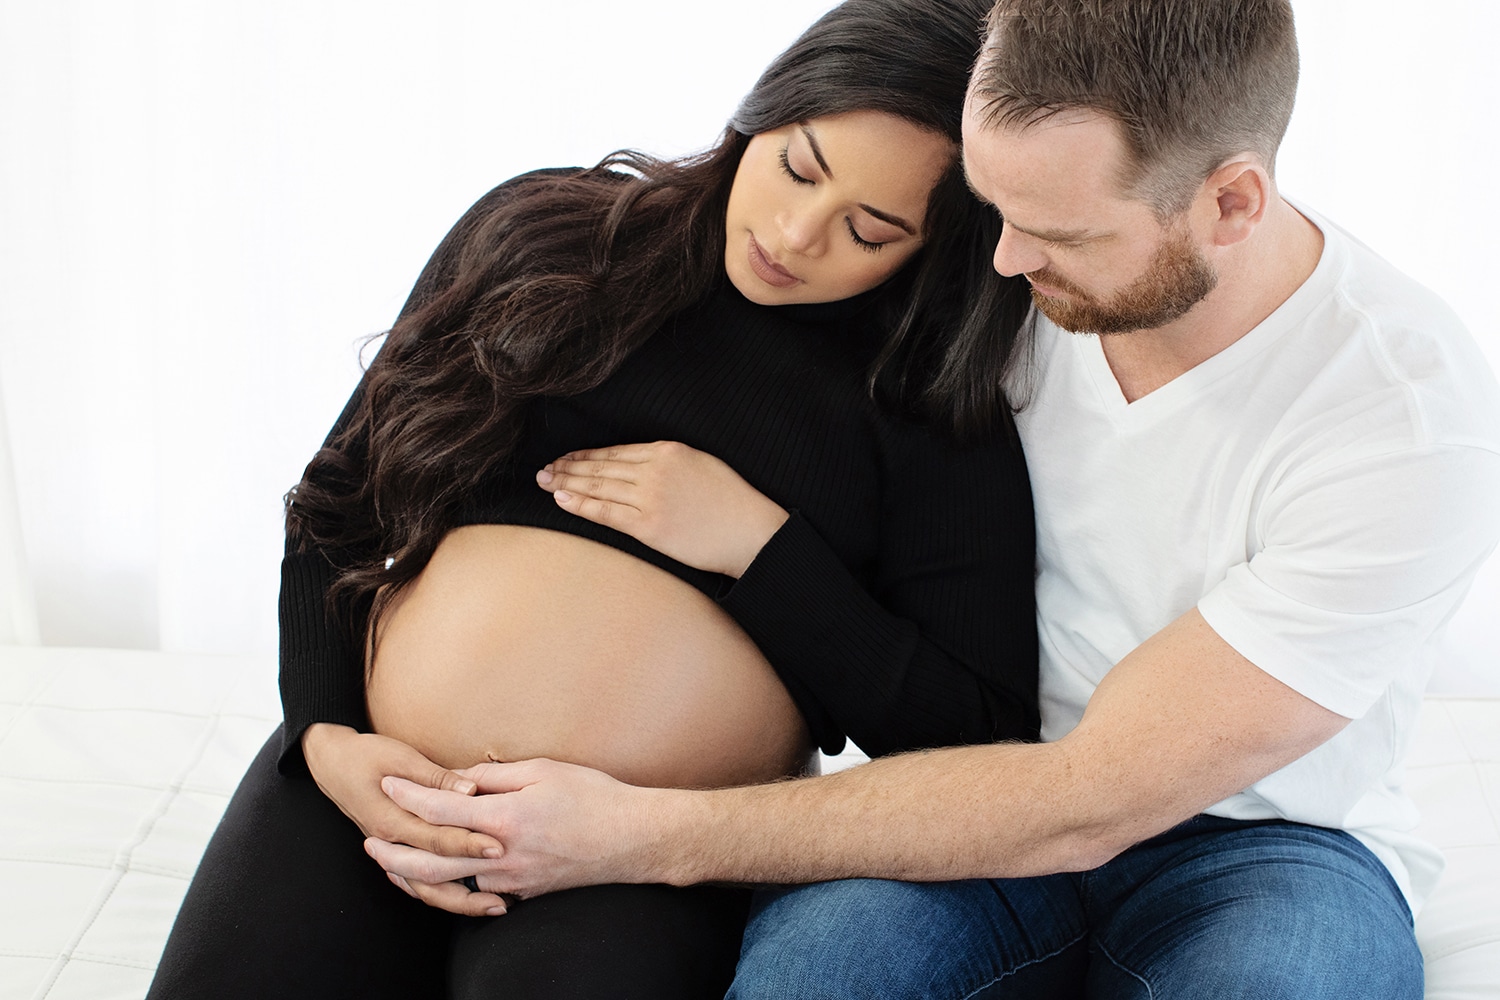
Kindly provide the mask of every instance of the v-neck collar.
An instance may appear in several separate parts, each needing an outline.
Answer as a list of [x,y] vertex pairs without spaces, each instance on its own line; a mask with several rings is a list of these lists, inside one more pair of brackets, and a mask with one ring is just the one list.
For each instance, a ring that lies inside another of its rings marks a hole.
[[1070,342],[1061,349],[1072,351],[1093,385],[1102,412],[1117,424],[1154,421],[1197,398],[1220,380],[1300,326],[1309,314],[1332,292],[1347,264],[1347,248],[1342,244],[1343,234],[1318,215],[1288,198],[1288,203],[1312,222],[1324,235],[1324,245],[1318,264],[1299,288],[1261,323],[1219,352],[1132,403],[1127,401],[1103,351],[1101,336],[1073,334],[1062,330],[1042,317],[1037,318]]

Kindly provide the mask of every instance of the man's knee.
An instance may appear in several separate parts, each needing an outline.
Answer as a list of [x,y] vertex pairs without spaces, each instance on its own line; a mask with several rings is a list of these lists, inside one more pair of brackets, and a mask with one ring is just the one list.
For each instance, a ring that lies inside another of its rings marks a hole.
[[1095,941],[1099,960],[1093,964],[1091,995],[1173,997],[1242,997],[1263,1000],[1351,997],[1419,1000],[1423,991],[1422,964],[1405,901],[1380,862],[1349,834],[1292,824],[1270,824],[1216,836],[1167,867],[1152,867],[1152,877],[1116,910]]
[[1028,967],[1062,956],[1083,939],[1082,923],[1069,886],[1060,879],[927,883],[851,880],[760,893],[747,928],[737,978],[729,996],[735,1000],[789,1000],[793,998],[857,998],[868,997],[955,998],[969,996]]

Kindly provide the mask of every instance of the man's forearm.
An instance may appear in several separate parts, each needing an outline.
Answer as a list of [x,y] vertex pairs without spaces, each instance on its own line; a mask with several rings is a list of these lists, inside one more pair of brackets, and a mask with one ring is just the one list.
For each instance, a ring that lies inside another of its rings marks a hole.
[[1175,825],[1303,755],[1337,733],[1347,722],[1271,678],[1227,647],[1194,611],[1160,632],[1114,669],[1101,685],[1078,727],[1058,742],[954,748],[886,758],[824,778],[710,792],[667,792],[643,837],[648,863],[659,865],[656,876],[679,884],[710,880],[792,882],[871,875],[915,880],[1024,876],[1097,867],[1131,845]]
[[1153,831],[1150,817],[1117,818],[1066,777],[1072,769],[1066,746],[1009,744],[922,752],[889,757],[826,777],[707,792],[651,791],[661,797],[640,813],[646,824],[639,834],[641,878],[683,884],[711,881],[790,883],[863,876],[923,881],[975,877],[1007,877],[1092,868]]
[[427,822],[485,832],[504,845],[503,856],[494,860],[446,859],[376,843],[370,847],[388,871],[429,884],[475,874],[493,891],[532,895],[580,885],[613,882],[803,882],[858,875],[924,880],[1023,876],[1096,867],[1134,843],[1162,831],[1279,769],[1335,735],[1347,722],[1254,667],[1221,641],[1195,612],[1164,629],[1123,661],[1101,683],[1077,727],[1057,742],[949,748],[886,758],[834,775],[737,789],[694,791],[635,788],[591,769],[549,761],[481,765],[468,771],[486,795],[466,796],[387,779],[386,794]]

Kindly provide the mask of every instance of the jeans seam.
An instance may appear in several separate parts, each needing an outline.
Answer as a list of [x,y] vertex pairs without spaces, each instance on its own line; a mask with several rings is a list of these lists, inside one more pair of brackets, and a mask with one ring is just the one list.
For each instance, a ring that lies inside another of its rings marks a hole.
[[1040,963],[1055,957],[1084,939],[1088,935],[1086,930],[1073,939],[1064,943],[1052,952],[1040,956],[1009,969],[962,996],[959,1000],[971,1000],[981,992],[989,988],[1002,980],[1027,968],[1031,965]]
[[1127,967],[1114,957],[1106,947],[1095,938],[1094,946],[1101,955],[1122,973],[1136,980],[1145,989],[1147,1000],[1151,1000],[1154,995],[1154,991],[1147,980],[1135,971]]

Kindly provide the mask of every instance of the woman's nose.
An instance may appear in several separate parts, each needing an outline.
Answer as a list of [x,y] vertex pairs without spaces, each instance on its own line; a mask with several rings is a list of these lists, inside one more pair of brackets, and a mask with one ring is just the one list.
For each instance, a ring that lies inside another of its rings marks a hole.
[[819,256],[826,245],[826,233],[828,222],[818,210],[809,207],[785,211],[779,219],[783,245],[788,251],[805,256]]

